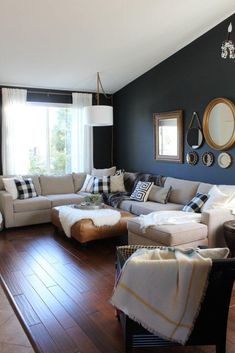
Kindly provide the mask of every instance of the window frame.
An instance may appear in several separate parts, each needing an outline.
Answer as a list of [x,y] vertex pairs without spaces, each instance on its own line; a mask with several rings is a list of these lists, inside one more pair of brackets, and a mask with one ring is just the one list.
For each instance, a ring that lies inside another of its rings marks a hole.
[[[35,107],[54,108],[64,108],[64,109],[68,108],[73,109],[73,104],[69,103],[61,103],[47,102],[27,101],[26,104],[27,107]],[[55,172],[51,173],[50,162],[51,158],[50,153],[50,148],[48,148],[49,154],[46,159],[45,163],[46,170],[46,174],[50,175],[55,174],[53,173]],[[47,133],[49,133],[49,127],[47,130]],[[68,172],[64,171],[63,174],[65,174]],[[49,136],[47,139],[48,143],[49,141]],[[57,174],[60,175],[61,175],[61,173]],[[49,120],[48,121],[49,123]]]

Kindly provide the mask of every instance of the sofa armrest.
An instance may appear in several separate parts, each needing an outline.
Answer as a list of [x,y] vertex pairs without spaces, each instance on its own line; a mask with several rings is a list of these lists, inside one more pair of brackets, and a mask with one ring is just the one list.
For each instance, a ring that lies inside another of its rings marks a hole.
[[14,226],[14,222],[13,203],[13,199],[10,193],[9,193],[5,191],[0,191],[0,210],[2,213],[4,220],[5,225],[7,228],[10,227]]
[[235,219],[235,217],[229,209],[223,209],[219,208],[221,209],[214,209],[203,212],[202,213],[202,220],[201,222],[206,225],[207,225],[208,229],[208,239],[209,247],[222,247],[226,246],[226,245],[223,232],[223,225],[226,221]]

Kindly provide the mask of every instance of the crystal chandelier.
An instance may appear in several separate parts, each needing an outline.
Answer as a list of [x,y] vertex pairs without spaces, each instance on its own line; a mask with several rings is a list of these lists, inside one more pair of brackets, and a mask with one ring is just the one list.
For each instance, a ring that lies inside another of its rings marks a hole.
[[232,30],[232,23],[230,23],[228,27],[228,31],[226,40],[224,41],[223,42],[221,48],[221,57],[225,59],[227,58],[227,57],[231,59],[235,59],[235,46],[233,42],[230,38],[230,37]]

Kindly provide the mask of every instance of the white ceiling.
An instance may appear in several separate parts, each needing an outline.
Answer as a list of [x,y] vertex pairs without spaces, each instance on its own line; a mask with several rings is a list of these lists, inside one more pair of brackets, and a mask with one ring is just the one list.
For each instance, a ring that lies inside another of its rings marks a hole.
[[235,12],[235,0],[0,0],[0,84],[57,89],[95,91],[96,87],[96,71],[100,72],[102,83],[107,92],[112,93],[118,90],[186,45]]

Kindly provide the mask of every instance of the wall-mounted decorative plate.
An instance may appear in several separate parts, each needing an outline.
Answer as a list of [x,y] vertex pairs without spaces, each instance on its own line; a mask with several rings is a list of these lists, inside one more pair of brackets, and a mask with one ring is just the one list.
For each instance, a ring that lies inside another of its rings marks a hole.
[[205,166],[210,167],[214,162],[214,158],[215,160],[214,154],[211,152],[205,152],[204,154],[203,152],[202,158],[202,162]]
[[219,156],[218,157],[218,165],[222,168],[227,168],[231,165],[232,161],[232,157],[228,153],[224,152],[222,154],[221,152]]
[[187,153],[186,158],[187,163],[191,165],[196,165],[198,162],[199,158],[198,154],[194,151],[191,151]]

